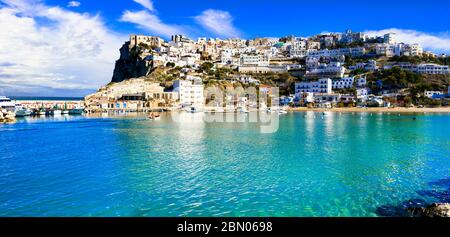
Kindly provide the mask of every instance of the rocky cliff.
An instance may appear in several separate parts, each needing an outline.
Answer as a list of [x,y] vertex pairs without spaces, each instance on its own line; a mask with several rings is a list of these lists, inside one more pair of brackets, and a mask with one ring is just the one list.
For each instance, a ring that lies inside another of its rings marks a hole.
[[116,61],[112,79],[112,82],[120,82],[132,78],[136,78],[149,75],[153,69],[152,65],[152,61],[144,60],[140,51],[137,47],[130,48],[130,42],[126,42],[120,49],[120,58]]

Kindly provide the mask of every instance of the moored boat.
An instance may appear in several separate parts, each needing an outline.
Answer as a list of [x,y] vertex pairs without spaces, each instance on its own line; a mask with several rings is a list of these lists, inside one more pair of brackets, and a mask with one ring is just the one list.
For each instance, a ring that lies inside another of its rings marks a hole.
[[70,110],[69,109],[69,114],[76,115],[80,115],[84,113],[84,108],[80,106],[76,106],[74,109]]

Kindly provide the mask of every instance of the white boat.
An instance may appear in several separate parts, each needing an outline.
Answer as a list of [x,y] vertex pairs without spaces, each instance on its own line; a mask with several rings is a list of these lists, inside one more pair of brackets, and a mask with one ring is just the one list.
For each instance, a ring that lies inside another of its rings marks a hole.
[[62,113],[62,111],[57,109],[55,110],[53,110],[52,113],[54,115],[61,115]]
[[0,110],[4,110],[8,112],[14,112],[16,107],[14,102],[9,98],[8,98],[5,96],[0,96]]
[[186,108],[186,112],[192,113],[196,113],[201,112],[201,110],[194,106],[191,106]]
[[61,111],[61,114],[66,115],[64,114],[69,114],[69,111],[68,110],[65,110]]
[[45,116],[46,114],[46,110],[42,108],[38,111],[38,115]]
[[28,109],[29,108],[25,108],[20,104],[16,104],[15,115],[17,117],[21,117],[30,116],[32,114],[32,110]]
[[241,107],[241,109],[240,107],[238,111],[241,113],[249,113],[248,109],[244,108],[246,107]]
[[285,110],[279,110],[278,113],[279,115],[283,114],[287,114],[287,111]]
[[275,110],[270,107],[269,106],[266,110],[267,113],[272,113],[277,112]]

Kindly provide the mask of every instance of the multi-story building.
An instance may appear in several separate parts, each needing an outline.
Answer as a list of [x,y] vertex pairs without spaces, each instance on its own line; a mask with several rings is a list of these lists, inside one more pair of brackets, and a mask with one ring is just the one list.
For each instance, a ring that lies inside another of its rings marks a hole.
[[268,66],[270,61],[270,56],[266,55],[254,54],[242,54],[240,58],[240,66]]
[[316,81],[306,82],[301,82],[295,83],[295,92],[298,98],[300,94],[308,92],[309,93],[332,93],[332,80],[329,78],[323,78]]
[[423,74],[448,74],[450,73],[449,68],[450,67],[446,65],[430,64],[420,64],[416,66],[416,72]]
[[431,64],[433,63],[415,65],[408,63],[400,63],[392,65],[392,67],[398,67],[409,71],[418,73],[423,74],[450,74],[449,66],[445,65]]
[[311,69],[306,72],[305,76],[308,77],[333,77],[340,78],[344,77],[345,71],[346,73],[346,68],[339,62],[332,62],[328,64],[321,64],[316,68]]
[[351,88],[353,87],[354,79],[353,77],[345,77],[347,78],[342,78],[338,80],[334,80],[332,83],[332,88],[335,89],[340,89]]
[[383,38],[383,42],[387,44],[394,45],[396,44],[396,37],[395,33],[387,33],[389,34],[385,34]]
[[192,81],[186,80],[175,80],[173,84],[173,92],[178,92],[178,96],[180,104],[183,106],[196,105],[196,106],[203,105],[204,105],[204,88],[203,84],[198,84]]

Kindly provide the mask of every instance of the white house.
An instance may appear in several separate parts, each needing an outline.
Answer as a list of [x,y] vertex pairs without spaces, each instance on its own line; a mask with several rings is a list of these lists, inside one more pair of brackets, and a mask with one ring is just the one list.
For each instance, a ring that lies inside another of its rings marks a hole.
[[345,77],[347,78],[342,78],[338,80],[334,80],[332,83],[332,87],[333,89],[337,89],[352,88],[353,87],[354,79],[353,77]]
[[417,72],[423,74],[448,74],[450,73],[449,68],[450,67],[446,65],[430,64],[421,64],[417,65]]
[[175,80],[173,84],[174,89],[173,90],[174,92],[178,92],[178,96],[180,100],[180,104],[184,106],[187,105],[195,105],[199,106],[204,104],[204,88],[203,84],[197,84],[192,81],[186,80]]
[[368,94],[369,96],[368,89],[366,88],[358,88],[357,90],[356,88],[357,95],[357,99],[359,99],[363,101],[367,100]]
[[440,91],[425,91],[424,94],[426,97],[431,98],[432,98],[443,95],[444,94]]
[[329,78],[325,78],[321,79],[317,80],[319,81],[305,82],[301,82],[295,83],[295,92],[297,96],[302,93],[308,92],[313,93],[325,93],[329,94],[332,93],[332,80]]
[[268,66],[269,64],[270,58],[268,55],[252,54],[242,54],[240,58],[240,65],[243,66]]

